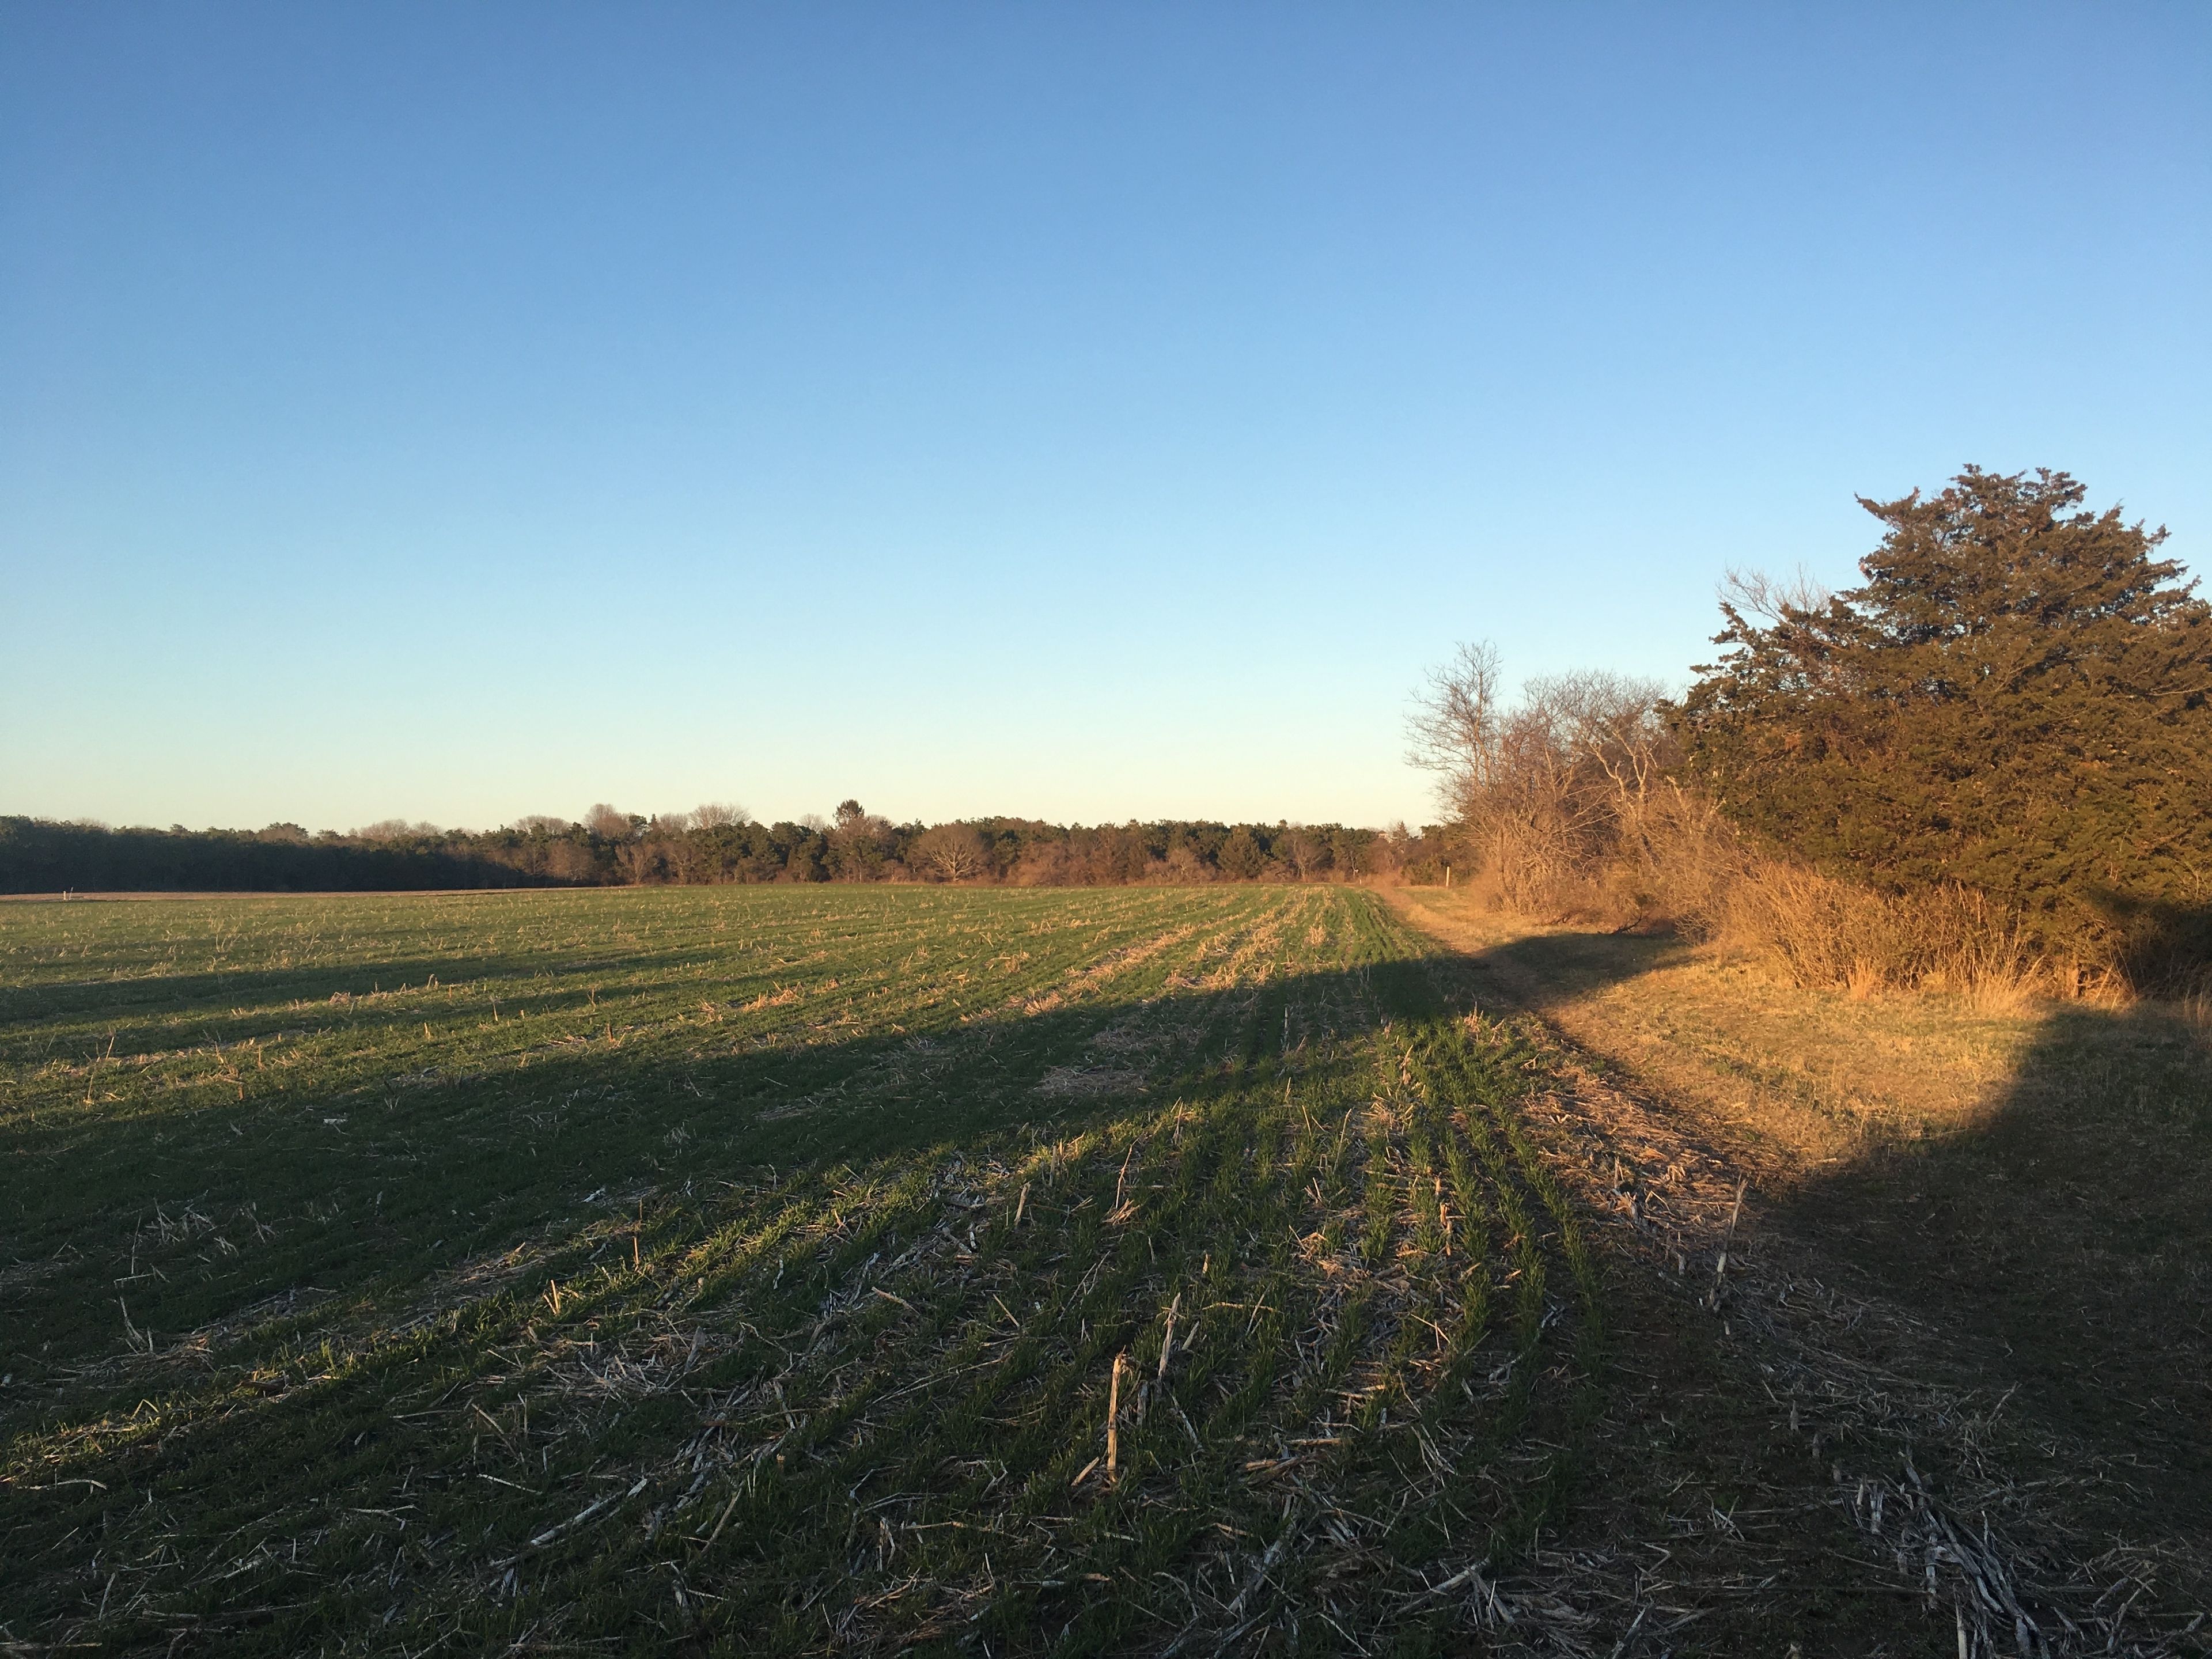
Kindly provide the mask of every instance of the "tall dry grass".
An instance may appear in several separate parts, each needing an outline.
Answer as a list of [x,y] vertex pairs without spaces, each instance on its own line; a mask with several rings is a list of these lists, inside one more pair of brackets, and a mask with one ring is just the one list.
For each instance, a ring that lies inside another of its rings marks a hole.
[[2057,970],[2036,956],[2017,927],[1972,890],[1949,886],[1905,896],[1875,893],[1782,860],[1761,860],[1722,889],[1722,903],[1709,922],[1714,938],[1758,950],[1779,963],[1799,985],[1837,988],[1861,996],[1893,988],[1957,993],[1992,1011],[2014,1008],[2033,995],[2056,994],[2062,988]]
[[2056,959],[2039,948],[2018,920],[1980,892],[1957,884],[1893,895],[1849,882],[1750,846],[1708,801],[1670,782],[1640,802],[1624,803],[1623,868],[1615,878],[1646,917],[1671,922],[1695,937],[1762,956],[1800,986],[1870,995],[1887,991],[1936,991],[1960,995],[1991,1012],[2014,1009],[2037,996],[2119,1002],[2131,994],[2115,964]]
[[1646,789],[1621,791],[1612,804],[1615,829],[1599,859],[1565,859],[1550,842],[1522,846],[1493,819],[1477,853],[1482,866],[1473,884],[1496,908],[1550,921],[1610,927],[1673,926],[1692,938],[1752,953],[1802,988],[1838,990],[1861,997],[1900,990],[1958,994],[1991,1012],[2012,1010],[2039,996],[2121,1002],[2130,995],[2124,978],[2112,964],[2054,960],[2039,951],[2014,918],[1980,893],[1958,885],[1897,896],[1860,886],[1752,846],[1703,797],[1666,779]]
[[[2124,1001],[2131,994],[2124,963],[2142,969],[2157,954],[2131,948],[2124,928],[2110,930],[2108,960],[2063,960],[2038,943],[2004,906],[1960,885],[1893,895],[1826,874],[1747,841],[1710,799],[1680,780],[1679,755],[1654,685],[1596,672],[1531,680],[1516,702],[1504,698],[1496,648],[1476,644],[1432,675],[1409,722],[1410,759],[1437,772],[1452,826],[1446,835],[1491,906],[1544,921],[1622,927],[1660,922],[1765,957],[1799,985],[1867,995],[1887,990],[1940,990],[2000,1009],[2042,995]],[[2177,989],[2151,967],[2152,988],[2168,994]]]

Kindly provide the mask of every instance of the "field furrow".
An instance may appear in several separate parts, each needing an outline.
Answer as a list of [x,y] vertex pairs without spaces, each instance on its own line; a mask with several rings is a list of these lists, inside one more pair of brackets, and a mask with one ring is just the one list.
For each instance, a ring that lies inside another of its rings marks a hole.
[[513,1643],[804,1654],[985,1644],[992,1653],[1439,1648],[1503,1615],[1493,1583],[1559,1516],[1602,1376],[1599,1291],[1574,1218],[1516,1118],[1534,1054],[1439,995],[1421,943],[1362,892],[1311,888],[1054,892],[732,890],[58,907],[11,919],[0,1021],[0,1118],[23,1182],[7,1224],[8,1445],[0,1500],[11,1639],[171,1650],[373,1652]]

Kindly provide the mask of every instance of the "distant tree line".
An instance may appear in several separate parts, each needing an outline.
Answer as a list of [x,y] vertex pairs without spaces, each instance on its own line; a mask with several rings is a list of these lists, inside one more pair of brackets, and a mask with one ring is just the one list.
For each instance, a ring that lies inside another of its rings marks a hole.
[[937,823],[896,823],[847,799],[832,816],[762,824],[739,808],[709,804],[690,812],[644,816],[599,804],[579,821],[538,815],[483,833],[390,820],[340,835],[279,823],[258,830],[132,828],[0,817],[0,891],[125,890],[337,890],[878,881],[1071,885],[1269,880],[1297,882],[1433,878],[1440,867],[1438,842],[1397,826],[1385,830],[1317,825],[1171,821],[1090,827],[999,817]]

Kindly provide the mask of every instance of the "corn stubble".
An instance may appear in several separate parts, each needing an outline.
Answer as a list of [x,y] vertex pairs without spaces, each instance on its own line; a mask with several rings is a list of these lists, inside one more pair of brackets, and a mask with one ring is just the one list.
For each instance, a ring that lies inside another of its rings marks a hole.
[[408,1652],[505,1645],[739,1652],[1454,1650],[1480,1631],[1573,1652],[1599,1641],[1592,1613],[1516,1573],[1559,1523],[1604,1391],[1599,1279],[1571,1206],[1523,1133],[1518,1104],[1545,1064],[1520,1036],[1449,1006],[1424,944],[1357,890],[1250,889],[1052,892],[765,890],[91,905],[12,913],[4,942],[6,1133],[27,1180],[7,1225],[8,1436],[0,1537],[8,1640],[136,1650]]

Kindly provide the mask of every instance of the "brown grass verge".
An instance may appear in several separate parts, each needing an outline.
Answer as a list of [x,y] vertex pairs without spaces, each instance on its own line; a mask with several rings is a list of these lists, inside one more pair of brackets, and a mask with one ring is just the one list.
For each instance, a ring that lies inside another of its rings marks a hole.
[[2142,1006],[2122,1011],[1964,995],[1821,994],[1725,948],[1516,922],[1463,896],[1413,890],[1396,896],[1407,918],[1457,948],[1480,1000],[1528,1008],[1551,1030],[1562,1086],[1534,1116],[1569,1187],[1603,1218],[1615,1258],[1635,1262],[1643,1292],[1672,1298],[1674,1324],[1714,1325],[1739,1397],[1729,1407],[1678,1399],[1670,1426],[1705,1424],[1705,1463],[1742,1468],[1744,1419],[1796,1455],[1799,1475],[1757,1475],[1773,1511],[1820,1501],[1859,1533],[1866,1571],[1918,1595],[1970,1652],[2203,1652],[2212,1583],[2205,1278],[2212,1243],[2190,1180],[2212,1133],[2212,1055],[2186,1011]]

